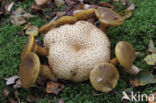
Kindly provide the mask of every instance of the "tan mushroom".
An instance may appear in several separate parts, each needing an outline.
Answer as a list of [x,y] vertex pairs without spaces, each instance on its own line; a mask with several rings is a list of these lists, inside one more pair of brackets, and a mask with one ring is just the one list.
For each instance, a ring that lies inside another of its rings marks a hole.
[[19,72],[20,80],[22,84],[23,87],[26,88],[30,88],[35,82],[39,74],[40,75],[41,75],[48,78],[49,79],[55,81],[56,79],[56,78],[52,71],[49,67],[45,65],[41,65],[40,62],[39,58],[35,53],[31,52],[27,54],[26,54],[22,61],[22,62],[20,66]]
[[97,8],[95,12],[96,16],[100,22],[100,29],[105,32],[106,32],[107,28],[107,27],[112,26],[118,26],[124,23],[125,19],[126,18],[124,18],[114,11],[112,9],[103,7],[99,7],[98,10]]
[[134,49],[131,44],[128,44],[130,43],[123,41],[119,41],[121,42],[118,42],[115,48],[115,52],[116,58],[112,59],[111,62],[112,64],[117,65],[115,64],[119,63],[123,66],[125,71],[131,74],[135,74],[139,72],[139,70],[134,64],[133,66],[133,61],[134,61],[136,57]]
[[88,22],[84,21],[80,21],[72,25],[66,25],[59,27],[61,28],[54,29],[50,31],[45,35],[44,40],[44,44],[48,49],[49,47],[49,54],[48,58],[50,66],[53,68],[53,72],[57,75],[58,79],[62,79],[76,81],[84,81],[89,79],[89,74],[93,67],[97,64],[110,61],[110,43],[107,37],[102,31],[92,24]]
[[92,85],[96,90],[107,93],[108,92],[112,90],[114,88],[115,88],[116,85],[119,78],[119,74],[117,69],[116,68],[116,67],[109,63],[102,63],[97,65],[92,69],[92,71],[90,73],[90,81]]
[[23,59],[25,56],[27,54],[31,52],[34,52],[38,54],[43,56],[47,56],[48,54],[48,49],[40,46],[39,45],[35,43],[35,42],[34,38],[31,34],[27,39],[25,46],[23,50],[21,58]]

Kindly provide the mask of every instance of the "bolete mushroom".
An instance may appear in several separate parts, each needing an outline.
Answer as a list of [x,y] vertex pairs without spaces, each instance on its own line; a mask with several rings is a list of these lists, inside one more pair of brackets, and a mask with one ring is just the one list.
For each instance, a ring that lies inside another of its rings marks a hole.
[[125,19],[126,18],[124,18],[114,11],[112,9],[104,7],[99,7],[98,10],[97,8],[95,12],[96,16],[100,22],[100,29],[105,32],[106,32],[107,28],[107,27],[112,26],[118,26],[124,23]]
[[110,61],[110,43],[105,33],[102,32],[102,31],[92,24],[88,22],[84,21],[79,21],[72,25],[67,24],[52,30],[47,33],[44,38],[44,43],[45,47],[49,48],[49,53],[48,60],[50,65],[53,70],[54,73],[57,74],[58,79],[63,79],[68,80],[80,82],[78,81],[84,81],[89,79],[89,74],[93,67],[97,64]]
[[38,75],[42,75],[42,76],[46,77],[51,80],[56,80],[56,78],[52,71],[49,67],[45,65],[41,65],[40,62],[39,58],[35,53],[31,52],[27,54],[26,54],[24,58],[22,60],[19,71],[20,80],[22,84],[23,87],[26,88],[30,88],[35,82],[38,76]]
[[92,85],[96,90],[107,93],[108,92],[112,90],[114,88],[115,88],[116,85],[119,78],[119,74],[118,71],[115,66],[109,63],[102,63],[97,65],[91,70],[90,75],[90,81]]
[[139,72],[139,70],[134,64],[133,66],[133,62],[135,59],[136,58],[135,51],[132,45],[127,42],[123,41],[119,41],[121,42],[118,42],[115,48],[115,52],[116,58],[112,59],[111,62],[112,64],[117,65],[115,64],[119,63],[123,66],[125,71],[131,74],[135,74]]
[[39,45],[35,43],[35,40],[33,36],[31,34],[27,39],[25,46],[22,53],[21,58],[23,59],[26,55],[27,54],[31,52],[34,52],[38,54],[43,56],[47,56],[48,54],[48,49],[40,46]]

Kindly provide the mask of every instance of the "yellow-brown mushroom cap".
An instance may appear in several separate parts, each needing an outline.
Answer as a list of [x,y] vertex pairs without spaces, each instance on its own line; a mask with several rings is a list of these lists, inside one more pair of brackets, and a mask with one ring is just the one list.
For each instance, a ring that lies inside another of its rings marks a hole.
[[19,72],[20,80],[22,84],[23,87],[26,88],[30,88],[35,82],[39,74],[40,62],[39,58],[38,57],[35,53],[31,52],[25,55],[27,56],[24,57],[20,66]]
[[35,43],[34,37],[31,35],[27,38],[27,40],[22,53],[21,58],[24,58],[26,54],[27,54],[33,50]]
[[132,45],[127,42],[123,41],[119,41],[121,42],[118,42],[115,48],[115,54],[119,62],[124,68],[129,70],[130,69],[132,68],[132,65],[135,58],[136,58],[135,51]]
[[92,70],[90,73],[90,81],[93,87],[97,90],[103,92],[108,92],[112,90],[114,88],[115,88],[116,85],[119,78],[119,74],[117,69],[116,69],[114,65],[107,63],[101,63],[103,64],[96,65]]
[[123,24],[124,20],[124,18],[119,15],[119,14],[108,8],[102,7],[98,7],[100,8],[96,9],[95,13],[97,18],[99,19],[100,23],[101,23],[107,26],[118,26],[122,24]]
[[49,54],[48,58],[51,68],[53,68],[53,72],[56,74],[59,79],[63,79],[75,81],[84,81],[89,79],[89,73],[96,64],[104,62],[109,62],[110,60],[110,44],[109,40],[106,35],[102,31],[92,24],[88,22],[84,21],[80,21],[72,25],[66,25],[59,27],[61,28],[54,29],[50,31],[45,35],[44,40],[44,44],[48,49],[49,47]]

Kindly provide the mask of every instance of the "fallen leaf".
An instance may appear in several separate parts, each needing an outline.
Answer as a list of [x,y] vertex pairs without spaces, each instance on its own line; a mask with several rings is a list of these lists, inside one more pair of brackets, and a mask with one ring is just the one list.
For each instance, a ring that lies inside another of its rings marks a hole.
[[14,100],[16,99],[10,98],[9,97],[9,102],[12,103],[16,103],[18,102]]
[[35,1],[38,6],[42,6],[46,4],[46,2],[47,4],[49,0],[35,0]]
[[9,94],[10,92],[6,87],[3,91],[3,94],[6,98]]
[[37,27],[33,25],[29,25],[27,29],[26,30],[25,34],[29,35],[36,36],[38,35],[38,31],[39,31],[38,27]]
[[20,79],[19,78],[13,86],[13,88],[18,89],[16,88],[21,88],[22,86]]
[[65,0],[65,2],[68,6],[72,6],[76,4],[77,3],[71,0]]
[[156,47],[155,49],[153,40],[150,40],[149,43],[148,48],[148,52],[151,53],[156,53]]
[[36,82],[41,86],[44,86],[46,84],[47,80],[48,79],[42,76],[40,76],[38,77]]
[[156,92],[154,92],[154,93],[148,96],[148,103],[156,103]]
[[8,78],[4,78],[5,81],[6,79],[6,85],[10,85],[15,83],[15,81],[20,77],[17,75],[13,75],[15,76],[12,76]]
[[146,56],[144,60],[145,60],[148,65],[156,65],[156,54],[151,54],[147,56]]
[[119,14],[126,19],[130,18],[132,16],[133,12],[129,10],[122,10],[122,12],[121,10]]
[[59,7],[63,5],[64,5],[65,1],[64,3],[64,0],[55,0],[55,3],[57,7]]
[[17,25],[21,25],[25,23],[26,23],[26,21],[30,18],[35,17],[29,13],[26,13],[23,8],[18,8],[13,14],[12,16],[11,14],[11,23]]
[[66,12],[57,12],[56,14],[57,18],[61,18],[60,17],[66,14]]
[[102,7],[107,7],[113,9],[115,7],[109,3],[102,1],[99,2],[95,4]]
[[134,11],[135,7],[135,4],[133,3],[131,3],[129,7],[128,6],[127,10],[132,11]]
[[44,10],[40,7],[34,4],[32,4],[31,9],[34,10],[38,11],[42,11]]
[[28,102],[36,102],[37,100],[38,99],[31,94],[29,94],[26,99]]
[[128,2],[128,0],[124,0],[123,2],[123,6],[126,6]]
[[149,84],[156,83],[156,77],[150,72],[146,71],[142,71],[137,74],[138,75],[133,76],[131,80],[130,79],[130,83],[135,87],[142,86]]
[[119,2],[121,0],[112,0],[115,2]]
[[56,103],[64,103],[64,100],[63,99],[59,99]]
[[48,82],[46,88],[46,93],[52,93],[56,95],[58,95],[60,91],[64,89],[65,86],[63,84],[51,82]]
[[11,14],[10,13],[14,4],[14,2],[11,2],[11,3],[5,6],[5,10],[7,14]]
[[81,10],[84,9],[84,3],[80,3],[76,6],[75,7],[73,10],[73,11],[77,10]]

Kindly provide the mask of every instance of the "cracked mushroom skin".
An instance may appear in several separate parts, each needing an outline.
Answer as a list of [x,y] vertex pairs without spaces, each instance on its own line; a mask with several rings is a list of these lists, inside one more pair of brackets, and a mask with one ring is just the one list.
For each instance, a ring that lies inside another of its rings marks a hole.
[[84,81],[89,79],[89,74],[93,67],[97,64],[110,61],[110,44],[109,40],[105,34],[99,29],[92,24],[88,22],[84,21],[80,21],[72,25],[68,25],[68,24],[52,30],[47,33],[44,38],[44,44],[48,49],[49,47],[49,54],[48,58],[50,66],[53,68],[53,72],[57,75],[58,79],[62,79],[80,82],[80,81]]

